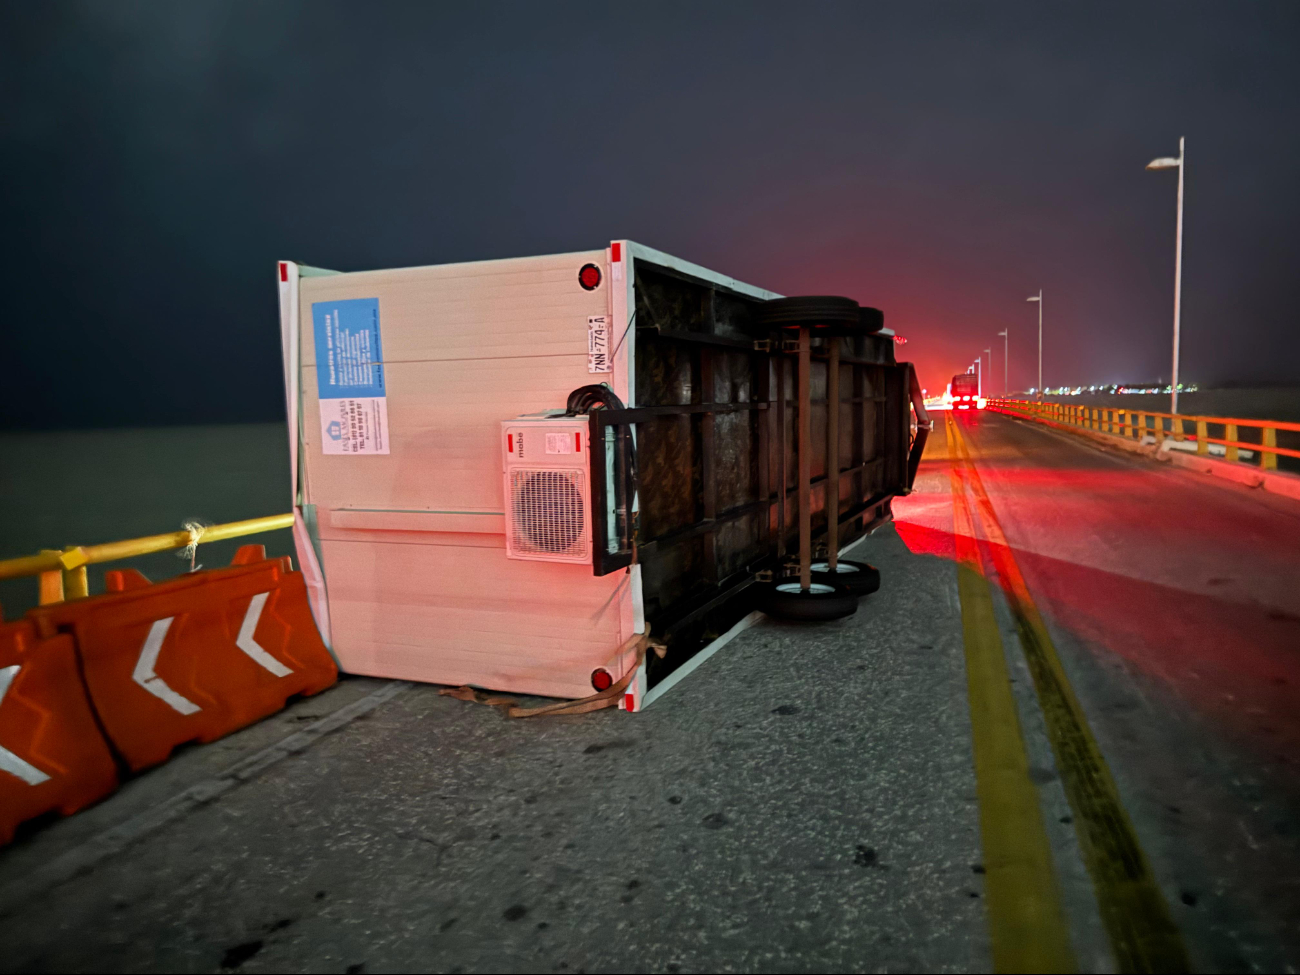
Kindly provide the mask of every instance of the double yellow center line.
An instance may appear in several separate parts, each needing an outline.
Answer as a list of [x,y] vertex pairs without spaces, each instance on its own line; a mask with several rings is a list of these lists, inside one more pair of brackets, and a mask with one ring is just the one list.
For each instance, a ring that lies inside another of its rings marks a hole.
[[1063,788],[1070,804],[1083,861],[1093,881],[1099,910],[1120,972],[1189,972],[1190,960],[1119,796],[1114,782],[999,523],[959,426],[948,414],[946,426],[961,606],[994,968],[998,972],[1067,972],[1076,968],[1036,788],[1028,773],[1028,760],[975,528],[977,521],[988,544],[988,556],[1001,581],[1035,688]]

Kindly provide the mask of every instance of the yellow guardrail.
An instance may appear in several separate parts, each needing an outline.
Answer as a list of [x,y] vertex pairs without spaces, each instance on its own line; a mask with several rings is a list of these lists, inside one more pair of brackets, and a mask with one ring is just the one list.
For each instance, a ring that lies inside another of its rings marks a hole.
[[119,560],[162,551],[177,549],[259,533],[293,527],[294,515],[289,513],[133,539],[88,546],[72,546],[59,550],[46,550],[37,555],[0,561],[0,579],[33,576],[39,576],[41,606],[89,595],[86,565]]
[[[1278,455],[1300,458],[1300,450],[1277,446],[1278,431],[1300,432],[1300,423],[1280,421],[1175,414],[1061,403],[1043,403],[1014,399],[990,399],[989,405],[994,408],[1062,426],[1097,431],[1140,441],[1149,435],[1158,443],[1168,437],[1178,441],[1195,441],[1197,454],[1208,455],[1210,443],[1225,446],[1225,459],[1239,462],[1241,449],[1257,452],[1262,470],[1276,470]],[[1241,428],[1261,430],[1259,442],[1239,440]],[[1222,427],[1223,437],[1210,437],[1210,427]],[[1188,431],[1187,424],[1193,424],[1193,433]]]

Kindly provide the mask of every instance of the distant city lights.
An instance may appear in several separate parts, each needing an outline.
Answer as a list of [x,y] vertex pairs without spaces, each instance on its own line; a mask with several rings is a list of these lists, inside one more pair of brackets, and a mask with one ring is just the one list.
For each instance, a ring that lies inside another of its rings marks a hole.
[[[1138,395],[1171,394],[1173,388],[1169,385],[1150,385],[1146,386],[1114,384],[1110,385],[1095,385],[1071,387],[1044,388],[1042,392],[1046,395],[1075,396],[1086,394],[1125,395],[1134,394]],[[1191,393],[1199,391],[1196,383],[1178,383],[1179,392]],[[1032,394],[1038,392],[1033,387],[1026,391]]]

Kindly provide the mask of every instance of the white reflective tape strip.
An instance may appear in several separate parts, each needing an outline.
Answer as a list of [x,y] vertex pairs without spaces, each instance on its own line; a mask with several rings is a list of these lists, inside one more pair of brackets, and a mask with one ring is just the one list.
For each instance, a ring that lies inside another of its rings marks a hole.
[[764,619],[764,614],[755,610],[736,623],[725,633],[700,650],[661,681],[643,697],[639,708],[643,711],[723,647],[747,629]]
[[134,670],[133,680],[151,694],[157,697],[181,714],[188,715],[198,712],[201,708],[169,687],[154,671],[163,642],[174,617],[170,617],[153,622]]
[[[34,786],[48,780],[49,776],[11,752],[0,746],[0,770],[18,777],[29,785]],[[20,669],[20,665],[12,665],[5,668],[0,668],[0,703],[1,705],[12,681]]]
[[284,677],[294,672],[269,653],[255,641],[254,636],[259,619],[270,592],[254,595],[244,617],[236,643],[240,650],[265,669],[278,677]]

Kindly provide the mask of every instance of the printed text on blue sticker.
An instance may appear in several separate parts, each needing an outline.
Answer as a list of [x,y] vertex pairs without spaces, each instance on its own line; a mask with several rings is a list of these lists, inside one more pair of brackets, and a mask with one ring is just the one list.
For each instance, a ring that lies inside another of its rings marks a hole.
[[379,303],[377,297],[313,303],[312,307],[317,364],[318,394],[320,399],[375,397],[386,396],[379,323]]

